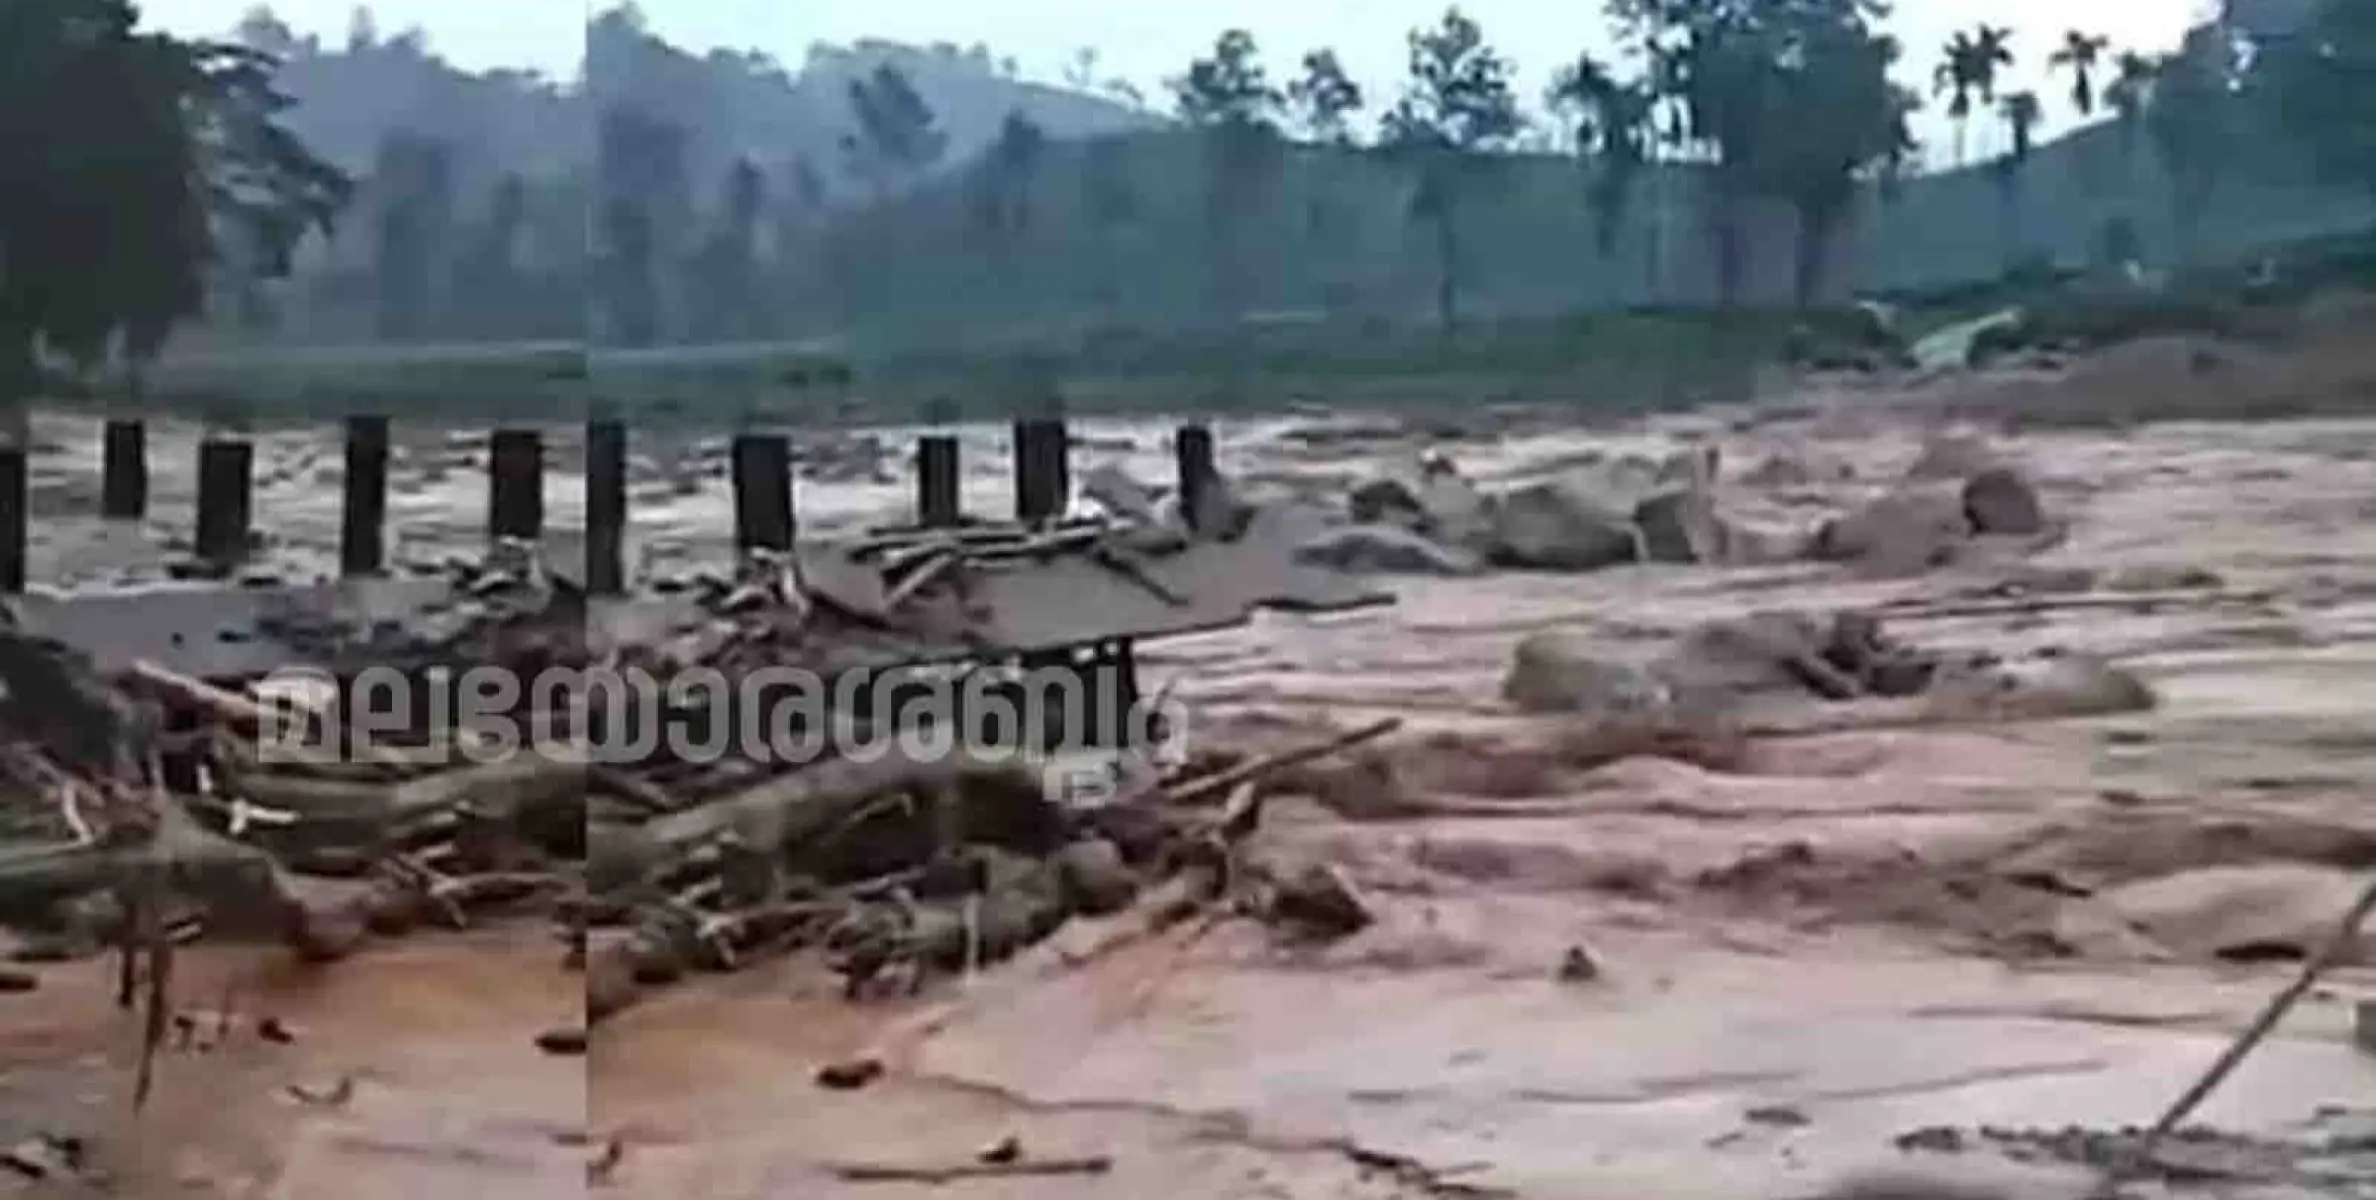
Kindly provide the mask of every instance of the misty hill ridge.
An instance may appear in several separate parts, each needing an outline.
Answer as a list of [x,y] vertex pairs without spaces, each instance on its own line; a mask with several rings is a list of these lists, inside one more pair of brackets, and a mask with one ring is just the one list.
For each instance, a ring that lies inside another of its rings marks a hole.
[[324,157],[355,173],[369,171],[383,136],[392,131],[414,131],[453,142],[461,179],[478,180],[506,170],[550,178],[582,168],[590,161],[600,103],[629,102],[687,128],[696,178],[714,177],[735,154],[772,169],[804,156],[831,179],[839,173],[841,137],[852,131],[848,85],[885,62],[906,73],[936,114],[949,142],[945,163],[963,163],[989,145],[1008,112],[1020,112],[1057,138],[1074,138],[1158,126],[1163,119],[1110,98],[1012,78],[985,48],[921,47],[871,41],[848,47],[816,44],[796,72],[759,54],[720,52],[695,57],[647,33],[629,10],[614,10],[597,19],[588,29],[585,73],[592,86],[567,85],[523,71],[465,72],[442,59],[420,36],[409,32],[383,38],[364,27],[343,46],[327,46],[251,18],[239,32],[245,40],[283,56],[282,86],[298,102],[287,123]]
[[[963,337],[1008,328],[1090,324],[1160,330],[1212,319],[1203,147],[1176,123],[1111,98],[1018,80],[983,47],[816,46],[796,70],[754,53],[689,54],[650,34],[631,9],[615,9],[589,27],[586,87],[558,85],[521,72],[461,73],[408,37],[360,39],[344,50],[286,46],[293,126],[336,162],[366,173],[386,132],[410,129],[455,141],[458,201],[465,214],[483,206],[495,171],[549,176],[542,244],[579,254],[594,132],[603,105],[629,105],[683,127],[690,221],[665,229],[671,255],[690,254],[722,223],[727,165],[745,155],[768,176],[770,204],[786,205],[783,179],[804,158],[845,201],[821,223],[771,219],[757,256],[771,279],[747,304],[755,319],[733,337],[880,332],[899,340]],[[1834,249],[1830,295],[1992,278],[2016,259],[2088,260],[2113,222],[2132,224],[2147,258],[2167,262],[2178,244],[2170,182],[2149,148],[2100,123],[2040,147],[2009,190],[1989,163],[1915,179],[1893,205],[1867,198]],[[1709,237],[1694,170],[1654,167],[1635,186],[1612,255],[1597,252],[1584,172],[1572,158],[1520,153],[1500,188],[1465,211],[1463,306],[1477,317],[1647,303],[1698,304],[1715,300]],[[1410,179],[1373,154],[1301,146],[1248,226],[1256,263],[1248,311],[1353,311],[1398,320],[1425,313],[1434,279],[1430,239],[1409,220]],[[865,210],[843,178],[842,138],[852,130],[848,85],[885,62],[908,74],[950,142],[936,169],[911,195]],[[2262,243],[2364,226],[2371,212],[2362,194],[2247,180],[2238,172],[2215,191],[2196,231],[2196,251],[2224,257]],[[1006,238],[984,237],[967,171],[1009,112],[1022,112],[1052,138],[1029,181],[1029,224]],[[1777,207],[1752,221],[1744,301],[1787,302],[1794,223]],[[338,251],[349,272],[368,269],[369,190]],[[671,299],[663,341],[725,338]],[[318,322],[301,311],[285,333],[305,340],[356,335],[352,320]],[[555,267],[554,297],[585,294],[557,256],[530,255]],[[498,336],[457,315],[448,336]],[[1311,227],[1315,202],[1330,209],[1325,237]]]

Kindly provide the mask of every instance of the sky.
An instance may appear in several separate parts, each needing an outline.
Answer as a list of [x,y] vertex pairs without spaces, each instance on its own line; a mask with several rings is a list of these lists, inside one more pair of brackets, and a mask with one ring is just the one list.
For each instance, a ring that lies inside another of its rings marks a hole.
[[[1152,97],[1225,27],[1252,30],[1275,71],[1284,71],[1314,47],[1334,47],[1357,80],[1374,94],[1388,94],[1403,71],[1405,32],[1440,18],[1445,0],[1094,0],[642,0],[648,24],[668,41],[699,53],[716,48],[763,51],[796,68],[811,41],[846,43],[868,37],[918,43],[988,44],[994,55],[1015,57],[1026,77],[1057,82],[1082,48],[1096,49],[1098,78],[1122,77]],[[1925,86],[1939,47],[1952,32],[1983,20],[2015,30],[2016,80],[2047,98],[2053,129],[2067,122],[2067,81],[2044,72],[2045,56],[2074,22],[2124,48],[2167,50],[2187,27],[2207,16],[2213,0],[1901,0],[1888,26],[1909,47],[1906,79]],[[418,25],[435,51],[464,68],[533,67],[560,79],[576,74],[581,29],[593,5],[579,0],[381,0],[371,6],[383,34]],[[1588,49],[1607,55],[1609,36],[1600,0],[1463,0],[1462,7],[1521,69],[1521,97],[1534,101],[1557,66]],[[235,23],[253,0],[142,0],[150,21],[182,33],[222,33]],[[352,0],[277,0],[272,9],[293,28],[337,43],[349,27]],[[1936,103],[1919,133],[1938,141]]]

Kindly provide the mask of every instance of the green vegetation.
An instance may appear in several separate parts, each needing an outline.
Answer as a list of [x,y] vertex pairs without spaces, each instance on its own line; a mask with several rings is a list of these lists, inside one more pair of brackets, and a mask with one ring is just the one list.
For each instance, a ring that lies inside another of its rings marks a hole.
[[[287,273],[293,248],[307,229],[327,226],[349,192],[346,177],[314,157],[277,122],[287,100],[273,88],[271,60],[247,49],[137,32],[138,10],[123,0],[11,0],[0,13],[0,253],[0,400],[14,400],[32,385],[42,350],[86,364],[101,362],[119,348],[133,358],[154,354],[175,324],[201,312],[210,285],[238,292],[259,278]],[[75,127],[68,137],[49,126],[57,114],[69,114]]]
[[[1023,84],[974,53],[820,55],[797,75],[751,55],[691,59],[664,46],[629,8],[594,18],[583,86],[450,72],[418,40],[359,28],[344,54],[324,54],[259,12],[229,47],[143,34],[124,0],[27,0],[4,10],[10,121],[25,146],[110,145],[125,153],[19,155],[1,189],[0,349],[15,365],[146,359],[200,308],[250,350],[276,344],[275,311],[422,349],[395,371],[361,360],[190,359],[151,372],[151,395],[213,406],[253,382],[259,404],[421,403],[456,390],[480,406],[657,402],[705,415],[789,404],[817,413],[904,412],[936,399],[1132,408],[1503,395],[1626,404],[1741,394],[1758,365],[1822,338],[1854,293],[1904,296],[2021,294],[2049,309],[2082,264],[2151,257],[2192,270],[2300,237],[2365,227],[2376,168],[2366,127],[2372,23],[2352,0],[2323,0],[2309,24],[2246,54],[2231,29],[2207,26],[2157,57],[2075,30],[2037,53],[2043,71],[2068,73],[2070,109],[2111,120],[2038,145],[2050,100],[2009,75],[2030,50],[1987,23],[1950,39],[1932,80],[1960,132],[2003,148],[1971,169],[1916,177],[1900,48],[1872,0],[1617,0],[1617,55],[1569,58],[1542,99],[1549,141],[1489,31],[1455,6],[1410,33],[1406,78],[1373,102],[1322,46],[1276,76],[1250,33],[1230,29],[1184,65],[1167,120],[1109,87],[1101,98]],[[359,188],[302,142],[281,73],[323,81],[333,59],[343,72],[435,85],[421,115],[367,132]],[[575,142],[493,167],[456,113],[584,120]],[[577,367],[553,367],[543,347],[456,355],[439,342],[583,342]],[[994,80],[1012,102],[985,114],[945,103],[953,79]],[[91,128],[57,139],[28,112],[88,111]],[[344,211],[343,239],[311,238]]]

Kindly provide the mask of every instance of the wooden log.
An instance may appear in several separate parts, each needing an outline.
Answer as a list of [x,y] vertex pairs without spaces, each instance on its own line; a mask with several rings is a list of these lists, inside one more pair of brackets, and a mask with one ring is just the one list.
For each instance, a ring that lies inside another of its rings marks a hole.
[[233,566],[247,558],[252,532],[252,505],[253,445],[247,441],[210,436],[201,441],[198,448],[198,485],[195,551],[200,560],[221,569]]
[[1010,1162],[966,1162],[934,1166],[848,1163],[829,1164],[823,1169],[838,1181],[852,1183],[909,1183],[935,1186],[970,1179],[1102,1175],[1110,1173],[1114,1164],[1108,1156],[1092,1156],[1076,1158],[1025,1160]]
[[224,782],[225,790],[257,804],[293,814],[306,821],[346,821],[389,827],[465,806],[486,817],[507,822],[526,819],[555,806],[581,805],[591,788],[588,764],[580,758],[524,747],[499,759],[391,783],[371,783],[232,769]]
[[1395,717],[1380,720],[1327,740],[1256,757],[1208,775],[1166,786],[1158,793],[1164,801],[1173,805],[1189,805],[1226,797],[1241,784],[1326,757],[1385,736],[1402,728],[1402,718]]
[[618,595],[626,591],[625,534],[628,512],[627,465],[627,431],[623,421],[610,419],[588,422],[586,433],[586,542],[585,587],[593,595]]
[[888,754],[866,762],[837,759],[811,765],[763,781],[733,794],[633,826],[593,825],[588,828],[589,885],[598,892],[635,882],[674,857],[704,843],[730,837],[746,849],[781,854],[841,826],[876,797],[892,792],[921,792],[963,784],[1007,786],[1043,795],[1036,763],[1022,756],[983,757],[961,752],[921,759],[906,757],[895,744]]
[[140,419],[109,419],[103,428],[101,517],[111,520],[139,520],[145,516],[149,489],[146,456],[145,425]]
[[2272,995],[2251,1024],[2238,1034],[2204,1073],[2162,1113],[2138,1140],[2132,1152],[2107,1173],[2104,1189],[2098,1195],[2114,1195],[2117,1184],[2140,1174],[2152,1163],[2155,1150],[2233,1071],[2314,987],[2322,975],[2341,965],[2360,938],[2360,930],[2376,913],[2376,874],[2369,877],[2354,903],[2341,915],[2331,933],[2301,965],[2294,978]]
[[488,530],[490,538],[533,541],[541,537],[544,513],[543,496],[543,449],[541,436],[536,430],[498,429],[490,435],[488,464],[489,482]]
[[174,805],[168,804],[151,836],[135,841],[35,847],[0,851],[0,914],[17,917],[39,914],[60,901],[120,885],[154,864],[171,869],[175,889],[222,910],[222,926],[247,929],[278,924],[292,900],[271,859],[260,851],[210,833]]
[[376,575],[384,569],[386,556],[387,472],[390,457],[389,422],[385,416],[359,415],[347,419],[345,433],[340,549],[341,573],[348,576]]

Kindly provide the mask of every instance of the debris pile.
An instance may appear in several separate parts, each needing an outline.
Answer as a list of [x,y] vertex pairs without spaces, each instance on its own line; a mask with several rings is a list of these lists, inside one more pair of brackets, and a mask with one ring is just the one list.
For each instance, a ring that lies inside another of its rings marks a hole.
[[[0,675],[11,683],[0,766],[59,813],[24,850],[0,853],[0,918],[30,934],[27,957],[64,958],[128,941],[140,918],[129,902],[103,903],[148,864],[166,864],[173,921],[235,936],[278,938],[317,960],[429,923],[461,927],[488,910],[553,912],[600,1017],[655,980],[802,946],[826,952],[861,996],[885,978],[973,968],[1035,942],[1072,914],[1113,912],[1165,883],[1189,906],[1225,900],[1287,928],[1341,933],[1367,919],[1350,886],[1329,872],[1271,871],[1239,851],[1271,774],[1387,732],[1385,724],[1320,747],[1209,771],[1165,770],[1151,756],[1159,729],[1015,728],[993,745],[954,744],[959,714],[878,702],[934,670],[985,675],[1055,659],[1100,690],[1097,717],[1139,711],[1118,641],[1232,622],[1257,603],[1341,600],[1297,595],[1300,577],[1276,577],[1229,546],[1193,535],[1176,513],[1142,511],[1132,520],[886,531],[845,545],[747,554],[736,571],[597,605],[523,545],[499,544],[484,563],[454,564],[446,584],[409,583],[401,619],[357,617],[297,587],[278,592],[250,635],[289,661],[321,664],[336,681],[316,696],[219,683],[146,660],[107,680],[65,651],[25,637],[0,638]],[[395,664],[433,697],[450,682],[435,671],[491,662],[529,679],[538,668],[595,666],[670,681],[712,671],[726,694],[672,700],[661,718],[711,722],[692,739],[642,737],[595,696],[524,689],[506,712],[416,703],[358,738],[353,669]],[[787,695],[788,725],[759,681],[788,667],[832,692]],[[1206,500],[1220,537],[1243,542],[1235,504],[1218,484]],[[1089,805],[1077,793],[1084,771],[1103,771],[1112,803]],[[1057,599],[1087,604],[1088,628],[1051,609]],[[725,736],[755,726],[771,735],[764,747]],[[1083,643],[1109,656],[1080,666]]]
[[[1448,458],[1433,454],[1412,470],[1394,472],[1352,488],[1343,521],[1310,535],[1299,550],[1304,560],[1348,571],[1470,576],[1490,568],[1575,572],[1635,563],[1753,566],[1808,560],[1843,563],[1870,575],[1902,575],[1941,566],[1975,553],[2029,553],[2051,544],[2062,532],[2020,469],[1997,461],[1984,444],[1966,436],[1935,443],[1900,484],[1870,501],[1809,528],[1776,528],[1730,511],[1719,488],[1719,454],[1707,445],[1660,462],[1638,454],[1594,457],[1547,477],[1489,494],[1462,476]],[[1740,480],[1751,488],[1791,488],[1847,483],[1854,473],[1843,466],[1779,457],[1766,459]]]
[[[1785,713],[1791,701],[1860,702],[1876,722],[1887,723],[1933,707],[1969,717],[1992,705],[2010,714],[2052,715],[2058,703],[2076,712],[2107,713],[2150,707],[2153,697],[2142,683],[2108,665],[2070,656],[2010,663],[1983,652],[1950,654],[1900,642],[1888,636],[1879,615],[1856,609],[1827,614],[1776,610],[1711,621],[1688,629],[1652,654],[1621,654],[1584,632],[1555,629],[1531,634],[1519,643],[1503,685],[1503,697],[1522,711],[1628,717],[1740,715],[1766,701],[1765,714]],[[1904,710],[1904,701],[1921,702],[1925,709]]]
[[1073,915],[1102,916],[1139,904],[1164,922],[1225,902],[1293,932],[1325,937],[1358,930],[1368,917],[1352,888],[1331,871],[1276,871],[1245,850],[1259,819],[1261,789],[1279,773],[1385,735],[1400,725],[1389,720],[1322,742],[1213,769],[1207,764],[1164,771],[1141,757],[1111,798],[1085,805],[1053,785],[1049,760],[1010,748],[960,747],[950,754],[918,755],[901,748],[868,762],[840,759],[807,765],[708,800],[638,819],[596,819],[589,827],[587,992],[589,1020],[603,1020],[631,1004],[644,990],[697,970],[728,970],[758,957],[807,949],[825,952],[854,1000],[918,986],[935,974],[966,974],[1036,943]]

